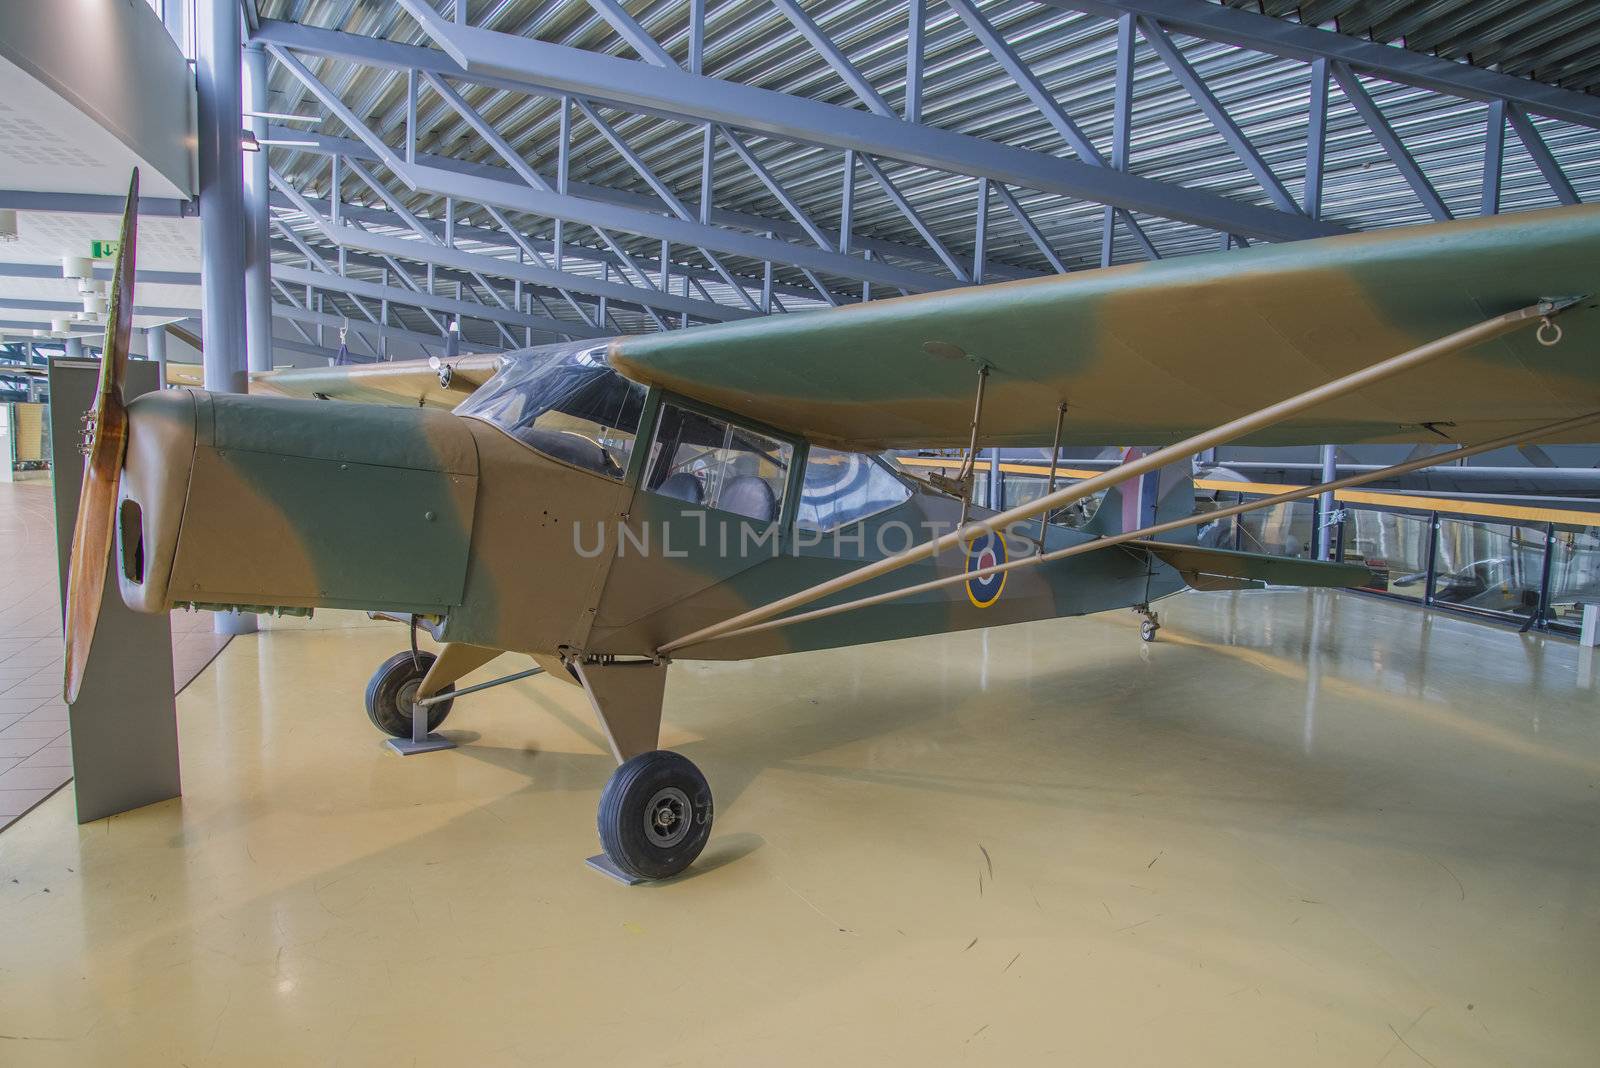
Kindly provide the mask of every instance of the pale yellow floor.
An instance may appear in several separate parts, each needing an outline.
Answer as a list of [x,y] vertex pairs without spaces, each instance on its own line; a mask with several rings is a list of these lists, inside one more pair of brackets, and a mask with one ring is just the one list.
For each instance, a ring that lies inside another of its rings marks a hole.
[[400,646],[402,631],[338,616],[235,641],[180,697],[185,798],[78,829],[63,791],[0,836],[0,1064],[369,1065],[1592,1065],[1600,1061],[1600,725],[1592,651],[1355,596],[1273,593],[1187,595],[1168,604],[1161,643],[1143,647],[1125,613],[736,665],[676,665],[668,687],[669,741],[706,769],[719,804],[712,844],[691,875],[670,884],[625,889],[586,869],[598,793],[611,769],[578,691],[546,678],[460,701],[451,719],[462,749],[404,760],[384,750],[358,704],[369,670]]

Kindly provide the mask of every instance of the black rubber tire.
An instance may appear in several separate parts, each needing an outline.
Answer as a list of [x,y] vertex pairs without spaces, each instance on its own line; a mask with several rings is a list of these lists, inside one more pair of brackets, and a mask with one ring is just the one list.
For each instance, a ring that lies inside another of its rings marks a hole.
[[1147,643],[1155,641],[1159,629],[1159,625],[1153,622],[1147,620],[1141,623],[1140,630],[1141,639]]
[[[713,803],[710,788],[703,774],[690,760],[675,752],[658,750],[634,756],[616,769],[602,792],[596,821],[604,853],[622,872],[639,879],[664,879],[681,873],[698,857],[708,840],[713,819]],[[647,828],[652,802],[672,791],[677,791],[662,802],[670,806],[674,796],[688,801],[687,828],[680,838],[665,845],[653,840]]]
[[[365,693],[365,707],[370,720],[378,729],[395,738],[410,738],[412,733],[412,717],[408,692],[412,694],[436,659],[433,653],[419,652],[414,663],[411,651],[407,650],[396,654],[380,665],[370,680]],[[452,709],[453,700],[428,706],[428,728],[430,733],[440,726]],[[443,689],[442,693],[454,692],[452,683]]]

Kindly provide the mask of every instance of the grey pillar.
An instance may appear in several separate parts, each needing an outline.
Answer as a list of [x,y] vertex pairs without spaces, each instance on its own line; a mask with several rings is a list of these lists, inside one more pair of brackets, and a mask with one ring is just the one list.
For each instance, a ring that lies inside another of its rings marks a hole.
[[[244,155],[245,232],[246,246],[245,299],[248,368],[251,372],[269,371],[273,368],[270,275],[270,232],[268,164],[266,148]],[[261,45],[249,45],[244,50],[245,97],[250,111],[267,111],[267,56]],[[267,137],[267,119],[252,116],[248,125],[257,138]]]
[[[1334,548],[1333,526],[1329,520],[1336,509],[1334,492],[1325,492],[1319,496],[1319,517],[1320,525],[1317,535],[1317,558],[1324,560],[1332,559]],[[1332,445],[1323,445],[1321,452],[1322,471],[1320,480],[1324,483],[1334,481],[1337,477],[1337,448]]]
[[166,340],[167,334],[165,325],[159,325],[146,329],[147,358],[156,363],[159,384],[157,388],[164,389],[167,383],[167,359]]
[[[239,7],[235,0],[196,0],[195,9],[197,52],[198,148],[201,233],[202,316],[204,385],[208,391],[247,393],[244,292],[245,256],[245,210],[242,183],[241,25]],[[214,622],[218,633],[234,634],[254,632],[257,623],[253,615],[218,613]]]
[[75,359],[81,359],[85,357],[85,353],[82,338],[76,336],[72,336],[65,339],[65,357]]
[[1001,468],[1000,449],[997,447],[990,450],[989,506],[992,510],[999,511],[1003,509],[1003,478]]

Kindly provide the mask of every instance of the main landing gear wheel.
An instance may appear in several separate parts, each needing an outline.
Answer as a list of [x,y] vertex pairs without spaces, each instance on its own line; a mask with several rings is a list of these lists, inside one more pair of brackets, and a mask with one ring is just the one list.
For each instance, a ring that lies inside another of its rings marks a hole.
[[1140,635],[1142,640],[1148,643],[1156,640],[1159,624],[1152,620],[1146,619],[1140,625]]
[[676,752],[658,750],[637,755],[619,766],[603,789],[596,822],[605,856],[623,873],[639,879],[664,879],[682,872],[698,857],[708,840],[713,818],[712,796],[705,777],[691,761]]
[[[400,652],[381,664],[370,680],[365,693],[365,706],[371,722],[381,730],[395,738],[412,738],[412,711],[417,692],[423,678],[436,659],[434,654],[420,651],[415,656],[408,650]],[[448,700],[427,706],[427,724],[429,734],[437,729],[447,716],[454,702]],[[442,693],[454,692],[453,684],[445,687]]]

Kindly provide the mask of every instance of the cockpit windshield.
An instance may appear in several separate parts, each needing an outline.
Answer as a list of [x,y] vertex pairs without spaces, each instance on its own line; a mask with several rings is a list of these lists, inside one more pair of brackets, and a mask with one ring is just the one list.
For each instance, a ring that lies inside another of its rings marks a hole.
[[587,341],[528,349],[507,356],[504,366],[455,410],[456,414],[487,421],[541,453],[572,465],[618,480],[624,477],[637,435],[646,389],[619,376],[606,362],[606,345]]

